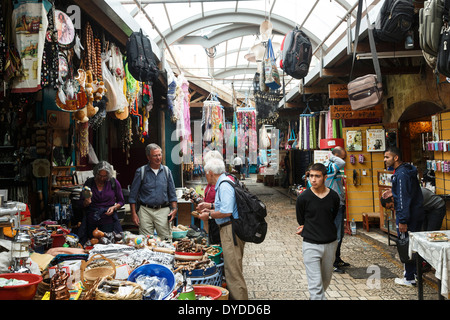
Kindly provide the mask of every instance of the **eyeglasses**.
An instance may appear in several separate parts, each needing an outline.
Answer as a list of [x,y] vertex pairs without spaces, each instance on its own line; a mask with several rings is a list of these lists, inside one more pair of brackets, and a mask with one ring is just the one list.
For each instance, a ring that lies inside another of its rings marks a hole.
[[108,175],[104,175],[98,174],[96,175],[100,178],[108,178]]

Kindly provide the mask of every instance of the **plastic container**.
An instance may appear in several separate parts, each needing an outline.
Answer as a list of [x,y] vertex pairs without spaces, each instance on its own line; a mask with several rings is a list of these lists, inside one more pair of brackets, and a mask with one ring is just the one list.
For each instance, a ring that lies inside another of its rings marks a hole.
[[44,279],[39,275],[28,273],[6,273],[4,274],[0,274],[0,277],[8,279],[15,279],[28,281],[28,284],[13,286],[8,286],[0,287],[0,300],[32,300],[36,293],[39,283]]
[[195,286],[194,284],[193,288],[196,295],[200,295],[206,297],[210,297],[214,300],[218,300],[222,295],[223,293],[221,292],[223,291],[218,288],[210,286]]
[[192,253],[188,252],[183,252],[175,251],[175,259],[186,261],[199,260],[202,258],[203,254],[203,252]]
[[351,233],[352,235],[356,235],[356,223],[354,219],[352,219],[352,221],[350,223]]
[[188,231],[187,230],[185,231],[172,231],[172,238],[175,239],[181,239],[186,237]]
[[183,271],[183,273],[185,273],[187,277],[203,277],[212,275],[216,273],[217,271],[217,266],[215,265],[212,266],[205,269],[197,269],[186,271],[188,270]]
[[219,249],[219,252],[218,253],[214,255],[210,255],[208,256],[209,258],[210,259],[217,264],[219,264],[221,261],[222,253],[223,251],[221,247],[217,246],[212,246]]
[[170,289],[166,295],[161,300],[165,300],[174,290],[176,282],[175,277],[173,273],[170,269],[165,266],[158,264],[145,264],[133,270],[129,276],[127,280],[132,282],[136,282],[136,280],[140,275],[151,276],[155,276],[161,278],[167,278],[167,284]]
[[65,241],[65,235],[63,234],[52,234],[51,237],[53,241],[52,246],[53,248],[58,247],[62,247],[64,245]]

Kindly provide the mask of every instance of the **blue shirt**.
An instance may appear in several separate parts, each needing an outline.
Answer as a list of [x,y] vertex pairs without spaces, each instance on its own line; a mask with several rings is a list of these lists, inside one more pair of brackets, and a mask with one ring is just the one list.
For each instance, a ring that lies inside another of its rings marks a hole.
[[[219,178],[215,186],[216,195],[215,196],[215,201],[214,205],[216,209],[214,210],[220,212],[224,214],[228,214],[232,213],[233,218],[238,219],[238,213],[236,201],[235,196],[235,191],[233,187],[229,183],[225,182],[221,184],[220,183],[225,180],[233,181],[223,173]],[[230,221],[230,217],[226,217],[222,218],[215,218],[217,224],[220,225],[229,221]]]
[[170,170],[167,167],[167,178],[162,164],[160,167],[156,176],[150,165],[145,165],[143,181],[141,183],[141,168],[139,167],[136,171],[131,187],[129,198],[129,204],[136,204],[139,198],[140,202],[150,206],[155,206],[164,204],[168,202],[176,202],[177,200],[176,192],[172,174]]

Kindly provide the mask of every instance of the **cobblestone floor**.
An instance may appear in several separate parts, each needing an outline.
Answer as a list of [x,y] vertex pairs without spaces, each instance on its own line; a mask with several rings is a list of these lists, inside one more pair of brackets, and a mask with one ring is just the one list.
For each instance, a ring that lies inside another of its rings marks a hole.
[[[267,300],[305,300],[309,299],[306,274],[301,251],[302,238],[295,234],[297,223],[295,213],[295,203],[289,199],[282,189],[267,187],[260,183],[256,183],[254,179],[245,181],[250,191],[258,195],[261,200],[266,204],[268,211],[268,233],[265,241],[261,244],[246,243],[244,258],[244,275],[247,282],[250,299]],[[328,300],[417,300],[417,288],[401,286],[394,283],[394,278],[402,276],[403,268],[400,262],[391,252],[370,239],[362,235],[351,236],[346,234],[341,250],[342,259],[351,265],[344,274],[333,273],[333,278],[326,293]],[[437,300],[436,288],[424,282],[424,300]]]

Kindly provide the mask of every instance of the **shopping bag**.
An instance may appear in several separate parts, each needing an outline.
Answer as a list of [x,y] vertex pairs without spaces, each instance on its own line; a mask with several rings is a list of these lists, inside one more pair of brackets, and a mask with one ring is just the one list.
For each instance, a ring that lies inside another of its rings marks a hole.
[[268,41],[265,59],[264,60],[265,83],[270,89],[275,90],[279,89],[281,86],[280,76],[276,64],[276,59],[273,50],[272,44],[270,38]]
[[401,233],[399,237],[396,241],[398,253],[399,253],[399,257],[402,263],[410,263],[415,261],[415,256],[414,254],[412,258],[409,257],[409,238],[405,233]]

